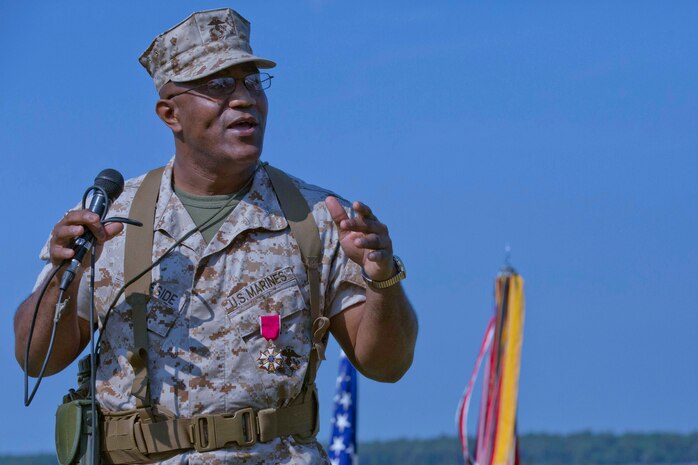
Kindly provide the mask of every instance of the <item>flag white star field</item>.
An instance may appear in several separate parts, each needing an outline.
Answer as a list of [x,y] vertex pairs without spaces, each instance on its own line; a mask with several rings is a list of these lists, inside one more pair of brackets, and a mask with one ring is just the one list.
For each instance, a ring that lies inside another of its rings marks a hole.
[[337,379],[336,392],[334,399],[334,413],[331,421],[332,425],[332,432],[328,452],[331,465],[358,465],[358,456],[356,446],[356,426],[357,374],[355,369],[351,364],[343,351],[340,356],[339,374]]

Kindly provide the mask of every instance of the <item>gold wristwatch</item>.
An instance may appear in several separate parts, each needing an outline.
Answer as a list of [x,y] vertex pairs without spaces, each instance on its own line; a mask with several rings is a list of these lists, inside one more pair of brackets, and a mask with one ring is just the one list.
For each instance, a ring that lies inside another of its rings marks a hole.
[[405,279],[406,277],[406,270],[403,263],[400,258],[393,254],[393,260],[396,267],[398,271],[394,276],[386,280],[380,281],[373,280],[368,277],[362,268],[362,276],[365,281],[369,287],[376,289],[384,289],[392,286]]

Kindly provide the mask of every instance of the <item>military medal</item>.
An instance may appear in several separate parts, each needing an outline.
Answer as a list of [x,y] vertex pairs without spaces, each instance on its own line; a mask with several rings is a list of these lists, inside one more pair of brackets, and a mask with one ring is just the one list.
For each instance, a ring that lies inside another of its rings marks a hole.
[[282,367],[282,358],[280,353],[276,347],[273,341],[278,338],[280,331],[280,315],[267,315],[259,317],[260,323],[260,331],[262,336],[268,341],[266,349],[260,352],[260,356],[257,360],[260,368],[264,369],[271,373],[275,372]]
[[284,363],[286,369],[292,372],[298,370],[300,367],[300,360],[301,356],[293,350],[293,348],[287,345],[281,352],[281,356],[283,357]]

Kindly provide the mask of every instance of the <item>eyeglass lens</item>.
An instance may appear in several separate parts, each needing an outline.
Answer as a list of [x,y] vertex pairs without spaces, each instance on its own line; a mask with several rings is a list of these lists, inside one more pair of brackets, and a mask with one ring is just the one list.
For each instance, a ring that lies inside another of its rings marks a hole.
[[[212,79],[202,86],[209,95],[214,96],[225,96],[229,95],[235,91],[237,79],[233,77],[220,77]],[[246,88],[251,91],[260,91],[270,88],[272,75],[271,77],[268,73],[254,73],[244,77],[242,80]]]

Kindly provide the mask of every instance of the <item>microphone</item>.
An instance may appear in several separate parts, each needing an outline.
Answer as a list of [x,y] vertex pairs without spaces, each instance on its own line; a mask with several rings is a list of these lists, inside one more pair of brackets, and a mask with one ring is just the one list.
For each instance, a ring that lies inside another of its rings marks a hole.
[[[124,180],[122,175],[117,171],[113,169],[105,169],[99,173],[95,179],[94,184],[86,192],[84,198],[92,191],[93,193],[88,209],[92,212],[97,214],[102,218],[104,218],[112,202],[117,199],[123,191],[124,185]],[[86,253],[89,252],[93,244],[94,237],[90,230],[85,226],[86,232],[76,239],[73,247],[75,254],[63,275],[59,287],[61,291],[65,291],[73,280]],[[83,205],[86,203],[83,198]]]

